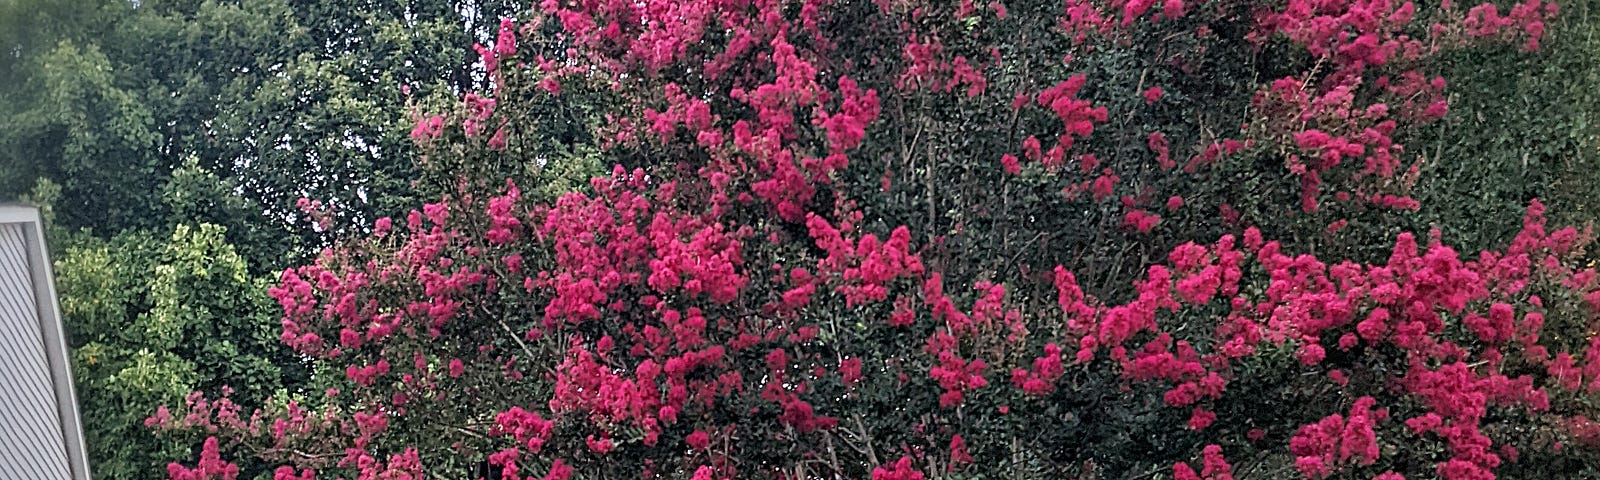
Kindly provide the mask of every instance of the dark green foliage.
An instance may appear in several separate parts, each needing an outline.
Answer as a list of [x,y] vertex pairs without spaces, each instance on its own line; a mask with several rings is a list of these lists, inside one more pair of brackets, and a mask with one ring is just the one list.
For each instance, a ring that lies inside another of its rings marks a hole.
[[1434,179],[1419,185],[1417,196],[1425,208],[1415,221],[1418,228],[1442,227],[1446,236],[1471,251],[1506,242],[1515,232],[1525,204],[1536,196],[1546,203],[1557,221],[1580,225],[1593,221],[1600,208],[1600,184],[1595,181],[1600,169],[1600,150],[1595,142],[1600,117],[1600,11],[1596,2],[1580,1],[1562,5],[1563,13],[1539,51],[1527,53],[1513,47],[1455,52],[1442,75],[1450,79],[1451,115],[1416,144],[1412,153],[1433,158],[1424,174]]

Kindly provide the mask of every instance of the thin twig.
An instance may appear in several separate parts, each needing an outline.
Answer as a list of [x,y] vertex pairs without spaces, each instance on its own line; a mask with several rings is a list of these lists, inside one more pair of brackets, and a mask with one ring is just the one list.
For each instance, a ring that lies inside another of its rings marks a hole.
[[881,465],[872,445],[872,439],[865,426],[860,414],[854,414],[853,417],[857,425],[860,432],[860,437],[865,445],[867,455],[872,465]]
[[831,433],[824,436],[824,437],[832,468],[834,472],[834,477],[836,480],[842,478],[842,469],[832,440],[833,436]]
[[509,334],[511,339],[528,355],[530,362],[537,358],[534,353],[520,337],[502,319],[497,318],[496,321]]

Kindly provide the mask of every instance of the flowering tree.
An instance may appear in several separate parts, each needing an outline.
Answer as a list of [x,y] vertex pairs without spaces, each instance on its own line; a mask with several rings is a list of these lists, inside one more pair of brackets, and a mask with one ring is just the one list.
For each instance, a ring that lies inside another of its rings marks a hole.
[[[1594,472],[1600,431],[1588,418],[1600,374],[1600,343],[1588,335],[1600,303],[1600,281],[1584,264],[1589,231],[1547,227],[1542,203],[1529,204],[1520,233],[1503,248],[1464,256],[1437,234],[1394,233],[1395,218],[1422,206],[1408,195],[1432,158],[1406,147],[1428,124],[1448,115],[1447,82],[1430,71],[1438,54],[1462,48],[1538,48],[1556,6],[1532,0],[1506,8],[1368,0],[995,2],[545,1],[521,20],[505,19],[495,43],[476,46],[492,91],[466,94],[457,109],[417,113],[413,137],[451,193],[402,219],[379,219],[370,234],[283,274],[272,294],[284,309],[282,340],[315,363],[326,392],[301,392],[249,413],[229,399],[193,394],[181,409],[158,411],[146,424],[196,441],[199,459],[169,465],[174,479],[235,478],[255,467],[272,478],[650,478],[1276,478],[1477,479]],[[573,192],[522,188],[552,175],[506,173],[505,164],[561,170],[549,128],[593,115],[586,134],[614,169]],[[561,118],[547,102],[576,94],[591,111]]]

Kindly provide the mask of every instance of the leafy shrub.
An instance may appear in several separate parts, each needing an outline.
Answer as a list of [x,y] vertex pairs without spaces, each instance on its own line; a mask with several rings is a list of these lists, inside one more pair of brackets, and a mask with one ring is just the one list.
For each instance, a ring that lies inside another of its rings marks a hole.
[[124,234],[107,241],[84,235],[56,235],[63,246],[54,267],[72,347],[73,371],[95,478],[149,478],[173,456],[185,452],[185,444],[153,436],[143,422],[159,405],[180,403],[190,391],[237,391],[236,398],[256,405],[304,377],[291,351],[277,343],[270,321],[274,309],[265,282],[248,277],[243,260],[224,239],[224,229],[216,225],[176,226],[165,240],[141,233]]

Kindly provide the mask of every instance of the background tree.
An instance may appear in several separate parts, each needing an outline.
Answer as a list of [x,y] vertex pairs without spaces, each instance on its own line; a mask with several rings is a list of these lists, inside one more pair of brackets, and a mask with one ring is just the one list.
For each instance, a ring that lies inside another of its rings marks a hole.
[[[10,124],[0,138],[1,196],[20,197],[42,176],[62,186],[59,221],[67,229],[91,228],[104,238],[125,230],[201,221],[230,226],[230,240],[244,252],[254,272],[289,265],[328,243],[327,234],[304,229],[304,214],[295,206],[300,198],[320,199],[341,224],[360,224],[414,202],[411,181],[417,174],[404,106],[440,94],[452,97],[484,85],[470,44],[492,37],[500,15],[510,13],[510,1],[337,2],[127,1],[67,2],[31,0],[6,3],[5,21],[26,27],[8,31],[3,111]],[[232,195],[249,208],[206,212],[226,216],[191,218],[163,209],[161,190],[176,170],[191,160],[233,185]]]
[[60,252],[56,268],[63,306],[73,342],[73,358],[88,440],[96,474],[103,478],[140,478],[155,474],[163,464],[159,459],[188,452],[187,445],[159,441],[144,427],[144,420],[158,405],[179,403],[191,391],[224,392],[261,402],[306,381],[296,357],[279,344],[270,322],[271,309],[264,285],[248,276],[243,261],[224,240],[221,227],[205,224],[194,227],[179,225],[167,239],[129,233],[110,240],[86,239]]

